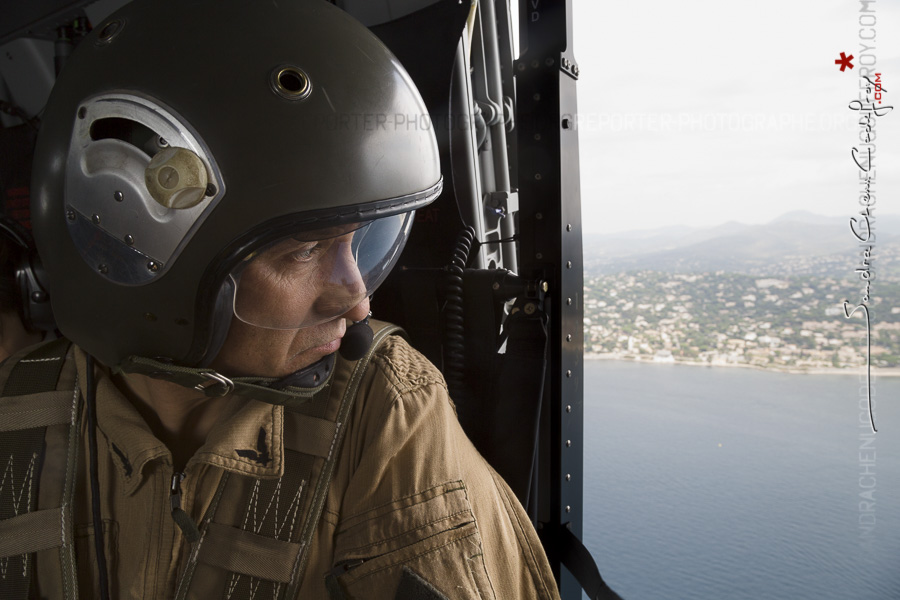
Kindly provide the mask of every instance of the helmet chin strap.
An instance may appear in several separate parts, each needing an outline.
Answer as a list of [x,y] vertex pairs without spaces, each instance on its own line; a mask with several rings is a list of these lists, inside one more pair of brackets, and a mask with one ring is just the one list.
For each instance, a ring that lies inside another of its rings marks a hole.
[[[323,389],[329,381],[334,370],[335,355],[332,354],[283,378],[249,377],[229,378],[208,367],[190,368],[144,357],[132,356],[125,360],[117,369],[123,372],[141,374],[192,388],[211,397],[225,396],[232,393],[272,404],[281,405],[305,401]],[[363,320],[354,322],[345,332],[339,352],[344,360],[357,361],[367,353],[373,341],[374,333],[369,324],[370,313]]]
[[209,397],[221,397],[232,393],[241,396],[276,405],[289,405],[305,402],[326,387],[334,371],[335,354],[331,354],[313,364],[285,377],[279,378],[255,377],[241,377],[229,378],[209,368],[197,368],[185,367],[162,361],[132,355],[115,370],[127,373],[134,373],[168,381],[196,390]]

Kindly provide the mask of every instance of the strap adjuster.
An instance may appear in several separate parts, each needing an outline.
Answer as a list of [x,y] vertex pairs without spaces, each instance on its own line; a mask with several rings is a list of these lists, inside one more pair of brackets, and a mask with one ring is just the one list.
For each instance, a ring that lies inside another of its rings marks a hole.
[[209,397],[223,397],[234,391],[234,384],[232,380],[214,371],[200,371],[199,375],[207,377],[207,380],[194,386],[195,390],[202,392]]

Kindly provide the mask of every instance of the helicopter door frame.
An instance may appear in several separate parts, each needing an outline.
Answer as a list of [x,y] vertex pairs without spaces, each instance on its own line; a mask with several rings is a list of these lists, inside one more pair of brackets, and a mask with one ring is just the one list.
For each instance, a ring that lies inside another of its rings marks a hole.
[[[576,87],[579,71],[572,47],[572,0],[518,0],[522,52],[514,64],[518,152],[517,161],[519,213],[519,271],[523,276],[539,278],[549,283],[546,309],[549,314],[550,366],[546,384],[541,446],[541,491],[548,496],[540,499],[539,525],[554,531],[565,527],[581,540],[583,527],[583,392],[583,259]],[[563,600],[581,599],[581,586],[562,564],[561,543],[547,543],[546,548]]]

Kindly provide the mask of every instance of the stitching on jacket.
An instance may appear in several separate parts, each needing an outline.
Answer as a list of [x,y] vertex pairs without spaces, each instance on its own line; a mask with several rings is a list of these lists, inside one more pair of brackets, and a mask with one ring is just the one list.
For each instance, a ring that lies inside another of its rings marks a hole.
[[[409,353],[415,351],[410,346],[396,336],[389,336],[372,357],[363,381],[370,381],[376,377],[381,377],[385,386],[386,398],[378,413],[377,418],[382,424],[387,421],[389,412],[398,404],[402,403],[403,395],[423,389],[433,385],[437,385],[446,390],[446,384],[439,372],[433,367],[415,377],[407,373],[403,375],[392,357],[394,353],[407,360]],[[452,399],[448,401],[452,407]],[[360,390],[365,386],[361,385]]]
[[[254,484],[241,529],[263,536],[261,532],[274,503],[273,524],[274,539],[281,540],[281,534],[286,524],[290,523],[287,541],[292,540],[299,507],[299,500],[306,485],[306,480],[301,480],[294,497],[283,516],[283,520],[279,521],[278,515],[282,490],[283,477],[278,479],[276,486],[265,508],[262,517],[258,518],[259,507],[260,487],[261,480],[257,479]],[[226,586],[225,595],[226,600],[232,597],[241,579],[246,575],[231,572],[229,581]],[[263,579],[248,575],[249,598],[254,599]],[[273,595],[277,598],[281,588],[282,582],[273,582]]]
[[[15,466],[14,455],[10,454],[6,467],[0,480],[0,493],[1,495],[7,479],[7,473],[9,473],[10,495],[13,510],[16,516],[20,514],[20,507],[26,488],[28,489],[28,493],[23,513],[28,513],[31,505],[34,469],[38,453],[33,453],[23,479],[21,487],[18,492],[18,498],[16,495],[16,488],[14,478],[14,472]],[[6,578],[9,560],[12,556],[0,557],[0,577]],[[22,576],[25,577],[27,573],[28,559],[30,553],[20,555],[23,557],[22,564]]]
[[466,566],[472,580],[473,586],[481,599],[485,600],[485,596],[482,592],[481,586],[479,586],[478,579],[475,574],[475,570],[480,566],[480,570],[484,571],[484,577],[487,581],[490,588],[490,598],[496,599],[496,593],[484,562],[483,547],[481,552],[466,559]]
[[[355,583],[376,574],[400,564],[408,563],[415,559],[440,550],[450,545],[467,539],[474,536],[480,536],[476,527],[476,530],[466,536],[452,539],[439,546],[415,554],[406,558],[391,563],[364,575],[360,576],[358,579],[354,579],[351,583]],[[417,544],[449,531],[456,531],[451,529],[420,540]]]
[[[66,520],[67,504],[63,503],[61,506],[60,517],[60,522],[62,534],[63,548],[66,544]],[[63,573],[62,580],[62,585],[64,592],[66,598],[70,597],[71,589],[69,585],[69,580],[65,573]]]
[[[448,515],[440,517],[425,523],[416,528],[407,530],[394,536],[377,541],[372,543],[354,547],[346,548],[345,552],[357,551],[376,546],[392,541],[440,522],[451,519],[459,515],[468,513],[472,514],[470,509],[465,509]],[[445,529],[430,536],[412,542],[409,546],[413,545],[418,542],[448,530],[449,529]],[[475,523],[474,515],[470,522]],[[460,527],[467,523],[461,523],[459,526]]]
[[[62,585],[66,599],[73,597],[76,593],[71,584],[77,581],[77,566],[73,547],[67,547],[66,532],[68,523],[74,518],[67,514],[70,504],[74,504],[77,473],[72,473],[71,490],[67,492],[64,485],[63,499],[61,503],[61,527],[63,544],[60,555],[63,571],[67,565],[69,573],[62,572]],[[80,414],[78,403],[80,396],[80,386],[77,365],[74,359],[74,345],[71,345],[66,356],[67,362],[63,364],[62,369],[74,370],[72,400],[70,411],[70,423],[67,442],[69,448],[66,453],[66,465],[67,473],[76,459],[80,438],[79,433],[75,430]],[[72,363],[67,361],[72,355]],[[73,543],[74,539],[67,543]]]
[[335,422],[335,433],[332,439],[326,459],[326,462],[330,460],[339,436],[341,430],[342,424],[341,422]]
[[[428,498],[410,505],[414,506],[454,491],[461,489],[465,490],[464,483],[460,480],[453,480],[455,481],[446,482],[434,486],[430,488],[401,497],[352,515],[347,516],[342,520],[346,521],[360,516],[392,505],[402,501],[410,499],[416,496],[424,495],[434,490],[453,484],[459,484],[459,487],[454,488]],[[362,523],[374,518],[378,518],[378,516],[372,516],[359,522]]]
[[394,375],[393,380],[404,383],[401,385],[392,385],[393,388],[404,391],[411,391],[425,385],[436,383],[446,387],[443,377],[433,366],[422,369],[416,373],[410,373],[408,369],[401,369],[398,363],[400,358],[407,363],[411,362],[411,353],[416,351],[405,343],[401,344],[400,340],[391,338],[384,344],[372,358],[372,363],[377,365],[381,364]]
[[255,465],[251,462],[236,458],[226,457],[214,452],[197,452],[191,460],[197,463],[204,463],[226,469],[234,470],[240,474],[269,479],[275,479],[279,477],[278,472],[273,470],[273,466],[265,467]]
[[340,516],[333,511],[327,509],[323,509],[322,516],[321,520],[333,526],[336,531]]

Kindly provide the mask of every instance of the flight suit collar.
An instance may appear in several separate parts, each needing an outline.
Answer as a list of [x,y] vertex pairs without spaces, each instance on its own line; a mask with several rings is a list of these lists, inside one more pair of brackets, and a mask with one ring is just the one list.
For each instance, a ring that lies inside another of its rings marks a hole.
[[[238,397],[233,397],[212,429],[205,443],[186,464],[185,471],[190,472],[193,467],[202,463],[214,465],[232,472],[265,479],[274,479],[283,475],[283,429],[284,407]],[[108,444],[108,450],[124,484],[123,493],[129,496],[136,491],[144,477],[144,468],[150,461],[161,460],[171,464],[171,452],[154,434],[133,405],[115,385],[107,369],[97,364],[96,375],[97,424]],[[77,347],[75,355],[81,389],[83,395],[86,369],[85,353]]]

